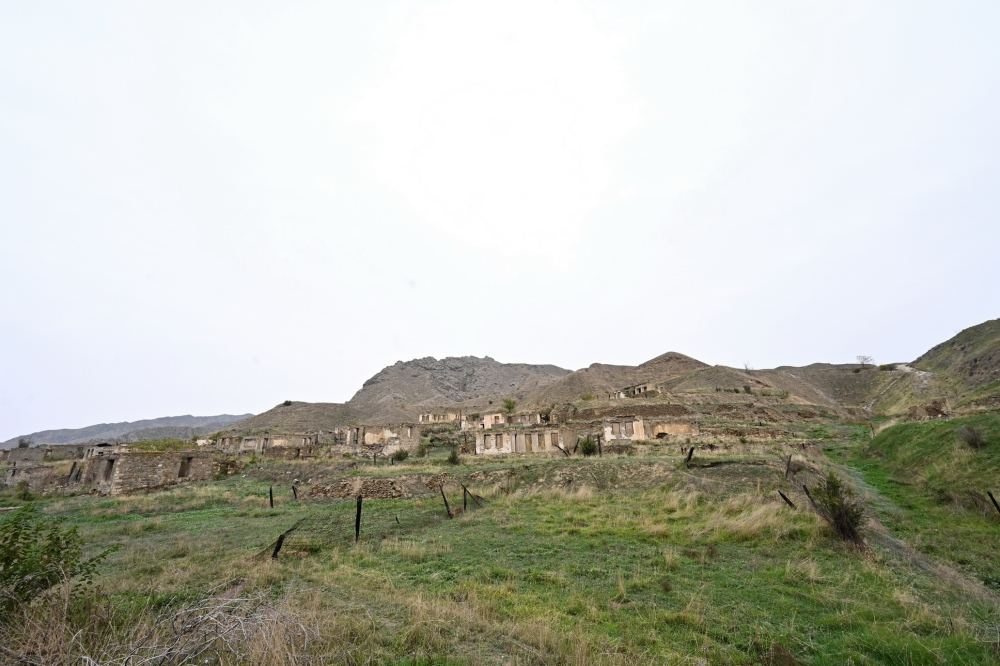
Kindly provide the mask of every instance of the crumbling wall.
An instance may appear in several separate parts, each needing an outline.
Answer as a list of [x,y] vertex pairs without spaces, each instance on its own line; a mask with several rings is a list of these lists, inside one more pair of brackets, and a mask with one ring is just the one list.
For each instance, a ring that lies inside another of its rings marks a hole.
[[476,436],[476,455],[495,455],[513,453],[536,453],[557,452],[559,446],[564,446],[564,441],[568,441],[569,437],[563,433],[561,429],[549,428],[504,428],[494,427],[486,431],[477,431]]

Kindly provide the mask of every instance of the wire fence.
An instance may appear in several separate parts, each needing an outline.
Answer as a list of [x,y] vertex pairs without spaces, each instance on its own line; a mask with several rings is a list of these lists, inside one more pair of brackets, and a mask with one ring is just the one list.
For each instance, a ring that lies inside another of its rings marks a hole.
[[302,518],[283,533],[264,551],[276,558],[282,550],[313,552],[332,547],[344,547],[360,542],[379,542],[388,538],[404,536],[418,532],[467,512],[485,506],[485,499],[460,486],[461,493],[447,492],[442,486],[438,496],[410,500],[390,499],[366,499],[360,495],[352,499],[323,501],[323,515]]

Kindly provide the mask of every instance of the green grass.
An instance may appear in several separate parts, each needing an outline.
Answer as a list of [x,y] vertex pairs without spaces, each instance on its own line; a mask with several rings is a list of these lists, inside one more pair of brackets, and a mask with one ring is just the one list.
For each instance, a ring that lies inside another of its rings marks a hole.
[[[283,485],[273,510],[266,505],[269,480],[237,477],[131,497],[42,499],[39,504],[77,526],[94,550],[117,544],[97,584],[120,615],[135,616],[199,599],[222,582],[240,577],[246,585],[290,600],[321,632],[311,649],[333,662],[405,663],[573,663],[610,664],[678,663],[763,664],[776,643],[806,664],[881,664],[994,663],[996,655],[981,637],[1000,622],[1000,611],[974,599],[883,551],[861,552],[837,540],[811,511],[786,509],[774,491],[786,487],[780,464],[681,469],[677,456],[477,460],[450,470],[467,477],[474,490],[488,496],[487,506],[448,520],[438,496],[365,502],[360,545],[352,545],[354,502],[292,501]],[[290,536],[278,561],[268,556],[276,535],[305,518],[303,530]],[[282,478],[300,462],[264,461],[256,473]],[[409,462],[371,472],[441,472],[440,464]],[[486,471],[510,476],[509,484],[475,483]],[[452,507],[460,505],[461,494],[452,493]]]
[[[865,445],[841,450],[840,459],[859,470],[865,480],[892,502],[882,508],[880,516],[888,527],[920,551],[957,566],[995,590],[1000,590],[1000,558],[996,554],[997,537],[1000,532],[1000,516],[984,494],[988,489],[1000,498],[1000,413],[989,413],[959,418],[899,424],[886,429]],[[961,426],[975,427],[985,434],[988,444],[984,449],[973,450],[958,439],[957,432]]]

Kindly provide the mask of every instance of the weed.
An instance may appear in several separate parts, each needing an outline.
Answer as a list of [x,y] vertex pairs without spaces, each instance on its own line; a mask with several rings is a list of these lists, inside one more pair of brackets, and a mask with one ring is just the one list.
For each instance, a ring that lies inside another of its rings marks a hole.
[[980,429],[970,425],[962,425],[957,431],[958,438],[966,445],[973,449],[981,449],[985,447],[987,443],[984,433]]

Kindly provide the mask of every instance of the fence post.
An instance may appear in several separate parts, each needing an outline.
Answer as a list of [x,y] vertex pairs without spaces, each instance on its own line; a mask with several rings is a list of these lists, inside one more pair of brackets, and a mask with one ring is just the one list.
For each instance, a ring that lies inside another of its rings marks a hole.
[[440,491],[443,499],[447,514],[449,519],[453,518],[453,515],[450,509],[447,498],[444,492],[443,487],[443,483],[440,487]]
[[273,487],[274,486],[269,486],[269,502],[270,508],[274,508]]
[[789,506],[794,509],[797,507],[795,505],[782,491],[778,490],[778,493],[784,501]]
[[597,440],[597,445],[599,457],[602,457],[602,441],[603,437],[600,435],[598,435]]
[[805,493],[811,504],[814,508],[817,508],[816,505],[815,501],[814,501],[808,488],[805,484],[802,484],[802,487]]
[[789,474],[791,461],[792,459],[792,454],[789,454],[787,459],[784,477],[787,479]]
[[464,485],[462,486],[463,490],[463,512],[467,511],[467,500],[468,492]]
[[987,495],[988,495],[997,511],[1000,512],[1000,504],[991,491],[987,491]]
[[293,484],[291,487],[293,495],[294,500],[298,501],[297,487]]
[[690,447],[687,454],[685,461],[685,465],[689,465],[692,459],[694,451],[694,447]]
[[355,543],[359,541],[362,512],[362,495],[358,494],[356,501],[356,507],[355,530]]
[[282,533],[278,538],[273,551],[272,556],[273,559],[277,559],[280,550],[281,550],[285,537],[285,533]]

